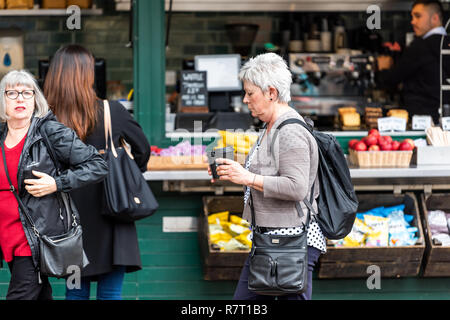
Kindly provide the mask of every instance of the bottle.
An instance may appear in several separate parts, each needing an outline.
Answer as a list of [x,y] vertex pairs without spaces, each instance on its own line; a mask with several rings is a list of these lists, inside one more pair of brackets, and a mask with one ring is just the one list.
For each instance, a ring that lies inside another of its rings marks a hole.
[[337,26],[335,27],[334,38],[334,51],[336,52],[340,49],[346,48],[347,44],[345,29],[343,26]]
[[330,52],[332,49],[332,36],[331,32],[328,31],[328,22],[326,18],[323,18],[322,23],[322,30],[320,34],[321,46],[322,51],[326,52]]

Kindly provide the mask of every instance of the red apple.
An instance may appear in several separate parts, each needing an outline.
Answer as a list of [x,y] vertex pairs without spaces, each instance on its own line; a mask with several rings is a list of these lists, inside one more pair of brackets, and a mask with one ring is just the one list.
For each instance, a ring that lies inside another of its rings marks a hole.
[[365,151],[367,150],[367,146],[366,145],[363,141],[361,141],[357,142],[354,146],[354,150],[357,151]]
[[403,141],[400,145],[399,150],[406,151],[408,151],[413,150],[414,146],[412,146],[410,142],[406,141]]
[[400,146],[401,143],[398,141],[394,140],[394,142],[393,140],[391,144],[392,146],[392,150],[398,150]]
[[385,142],[380,145],[380,149],[383,151],[390,151],[392,150],[392,146],[391,143],[385,141]]
[[384,137],[383,136],[379,136],[378,139],[378,145],[381,146],[385,141]]
[[384,140],[390,143],[393,141],[393,140],[391,136],[383,136]]
[[370,134],[372,135],[367,136],[364,142],[365,142],[367,146],[376,145],[378,143],[378,139],[376,135]]
[[379,131],[375,128],[371,129],[368,133],[368,135],[376,135],[378,138],[380,135]]
[[368,149],[368,151],[380,151],[380,147],[379,146],[375,144],[376,145],[371,145]]
[[408,138],[406,139],[404,139],[403,142],[407,142],[410,143],[410,144],[412,147],[411,151],[413,149],[415,145],[413,140]]
[[350,149],[354,149],[354,145],[358,142],[360,141],[357,139],[353,139],[348,142],[348,146]]

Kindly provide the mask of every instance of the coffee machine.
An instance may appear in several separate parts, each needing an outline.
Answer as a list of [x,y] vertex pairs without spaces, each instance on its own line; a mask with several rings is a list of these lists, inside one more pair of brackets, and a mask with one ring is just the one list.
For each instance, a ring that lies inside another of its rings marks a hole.
[[360,114],[371,93],[371,89],[375,89],[375,57],[370,54],[353,53],[289,53],[289,66],[294,78],[291,87],[291,106],[297,110],[300,114],[311,118],[319,130],[331,130],[337,128],[336,117],[339,107],[354,106]]

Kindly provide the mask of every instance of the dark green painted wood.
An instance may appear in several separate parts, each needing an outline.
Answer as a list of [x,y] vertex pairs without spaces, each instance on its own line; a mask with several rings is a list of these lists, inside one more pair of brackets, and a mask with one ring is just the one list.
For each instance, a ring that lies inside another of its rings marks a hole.
[[139,1],[134,0],[134,67],[134,113],[136,118],[141,125],[152,145],[160,145],[164,136],[165,124],[164,114],[165,98],[165,70],[164,37],[165,33],[164,26],[165,22],[164,9],[164,0]]
[[[202,209],[202,194],[182,194],[173,192],[169,193],[163,193],[160,182],[151,182],[151,186],[156,196],[160,201],[160,210],[153,216],[137,223],[139,242],[142,255],[143,269],[137,273],[126,274],[123,289],[123,297],[130,300],[143,299],[171,300],[200,299],[231,299],[236,285],[236,281],[203,281],[202,261],[196,232],[188,233],[162,233],[162,218],[167,215],[176,216],[189,216],[198,217]],[[367,299],[373,300],[384,299],[450,299],[450,278],[423,278],[419,277],[398,279],[381,279],[381,290],[368,290],[365,279],[318,279],[315,272],[313,284],[313,299],[348,299],[352,300]],[[4,299],[7,291],[9,279],[9,272],[6,266],[0,270],[0,299]],[[64,280],[51,279],[55,299],[64,299],[65,287]],[[95,299],[96,287],[94,282],[91,288],[91,299]]]

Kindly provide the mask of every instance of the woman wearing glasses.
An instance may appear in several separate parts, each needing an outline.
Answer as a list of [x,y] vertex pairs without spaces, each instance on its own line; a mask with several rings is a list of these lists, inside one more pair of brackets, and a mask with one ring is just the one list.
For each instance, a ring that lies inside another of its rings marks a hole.
[[[12,300],[41,300],[52,299],[52,290],[47,277],[39,273],[39,254],[38,239],[24,215],[11,189],[6,170],[8,171],[11,182],[28,211],[39,232],[48,235],[63,234],[65,227],[63,215],[55,215],[54,208],[59,206],[55,191],[69,191],[101,180],[107,174],[107,166],[94,147],[85,145],[77,136],[74,131],[57,122],[55,117],[49,110],[47,102],[32,75],[23,70],[10,72],[4,76],[0,83],[0,145],[3,150],[0,154],[0,259],[7,261],[11,274],[11,278],[6,298]],[[45,131],[55,151],[57,159],[65,170],[58,176],[53,177],[55,166],[45,146],[41,133]]]

